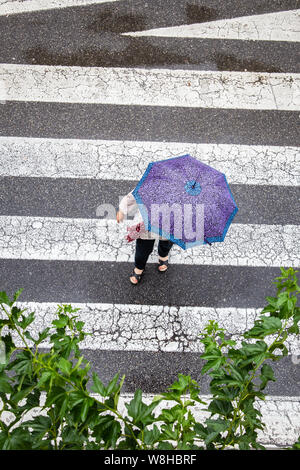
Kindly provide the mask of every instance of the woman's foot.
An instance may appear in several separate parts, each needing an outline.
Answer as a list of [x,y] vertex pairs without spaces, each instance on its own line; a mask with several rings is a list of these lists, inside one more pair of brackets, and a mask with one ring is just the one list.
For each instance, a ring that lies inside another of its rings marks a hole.
[[168,268],[168,256],[164,257],[159,257],[159,263],[158,270],[161,272],[163,272],[167,270]]
[[[133,274],[130,278],[131,283],[136,284],[141,281],[141,276],[144,270],[141,270],[135,267],[133,270]],[[135,276],[134,274],[135,272]]]

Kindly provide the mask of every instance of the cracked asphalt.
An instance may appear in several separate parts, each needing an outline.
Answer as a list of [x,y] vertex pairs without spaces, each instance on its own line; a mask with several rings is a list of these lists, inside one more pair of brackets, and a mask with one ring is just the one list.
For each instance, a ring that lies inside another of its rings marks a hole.
[[[0,105],[0,288],[11,294],[20,287],[25,287],[20,300],[31,307],[38,306],[37,330],[51,320],[56,303],[78,303],[83,319],[94,336],[84,346],[85,355],[106,383],[118,370],[126,375],[124,390],[129,393],[139,387],[146,393],[161,393],[180,373],[189,373],[200,383],[203,394],[209,393],[207,378],[200,376],[199,341],[197,336],[209,318],[215,318],[236,339],[254,320],[265,303],[266,296],[274,294],[273,280],[280,272],[279,265],[300,267],[299,156],[299,41],[249,39],[246,23],[239,39],[203,37],[133,36],[122,34],[203,23],[212,31],[213,21],[299,9],[298,0],[206,1],[133,1],[52,9],[0,16],[0,81],[6,94]],[[176,246],[170,255],[170,268],[163,278],[156,274],[156,250],[151,256],[143,284],[131,286],[128,277],[133,265],[134,246],[124,244],[122,231],[115,227],[114,214],[103,221],[96,217],[97,206],[108,203],[116,209],[120,198],[134,188],[149,162],[188,152],[226,174],[239,209],[223,245],[182,253]],[[293,337],[288,344],[289,355],[275,366],[277,381],[268,385],[267,394],[277,400],[274,411],[272,403],[266,405],[267,413],[279,412],[284,398],[299,397],[300,367],[291,357],[300,353],[299,341]],[[291,417],[300,407],[291,399],[291,411],[286,413],[287,427],[295,427]],[[257,37],[265,37],[262,28]]]

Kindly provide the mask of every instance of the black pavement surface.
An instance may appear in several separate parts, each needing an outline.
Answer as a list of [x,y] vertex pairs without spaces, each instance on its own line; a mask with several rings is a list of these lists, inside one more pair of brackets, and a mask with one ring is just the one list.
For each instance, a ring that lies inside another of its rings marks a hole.
[[156,271],[156,265],[148,262],[142,282],[138,286],[130,284],[129,275],[133,264],[126,262],[110,262],[74,261],[10,259],[0,259],[1,288],[11,295],[19,288],[25,288],[19,301],[52,302],[90,302],[180,306],[201,306],[253,308],[260,308],[266,304],[265,297],[277,293],[272,283],[276,276],[280,275],[280,268],[274,267],[224,266],[216,265],[196,265],[170,264],[170,268],[164,275],[163,281]]
[[[165,391],[177,378],[179,373],[190,375],[200,386],[200,394],[210,394],[209,388],[210,378],[207,374],[201,375],[201,367],[207,362],[199,358],[201,353],[181,352],[157,352],[125,351],[105,351],[83,350],[82,353],[92,366],[91,370],[97,372],[102,381],[107,384],[118,371],[121,378],[124,373],[125,377],[123,392],[134,392],[138,388],[142,389],[144,393],[160,393]],[[295,364],[289,355],[277,362],[266,361],[273,369],[276,382],[270,382],[267,386],[264,391],[267,395],[288,396],[300,396],[300,385],[299,364]],[[256,384],[261,382],[256,380]]]
[[[0,178],[0,215],[52,217],[77,218],[97,218],[97,207],[103,204],[111,204],[117,211],[120,198],[135,188],[138,181],[64,178],[16,177],[9,176]],[[300,200],[300,187],[290,186],[231,184],[230,187],[239,210],[232,223],[247,224],[265,224],[269,225],[300,224],[300,212],[297,208]],[[109,212],[105,217],[111,216]]]
[[156,28],[211,21],[242,16],[275,12],[299,8],[299,0],[252,0],[219,2],[219,0],[153,0],[146,2],[142,0],[134,0],[68,8],[47,10],[0,17],[0,62],[59,65],[96,66],[112,67],[165,66],[172,68],[193,67],[198,69],[270,72],[300,72],[299,49],[297,43],[270,41],[245,41],[183,38],[139,37],[121,36],[123,32],[140,31]]
[[257,145],[300,146],[299,122],[300,124],[299,112],[293,111],[201,108],[119,105],[74,103],[5,101],[0,108],[0,135],[8,136],[56,138],[155,141],[166,141],[186,143],[211,143]]

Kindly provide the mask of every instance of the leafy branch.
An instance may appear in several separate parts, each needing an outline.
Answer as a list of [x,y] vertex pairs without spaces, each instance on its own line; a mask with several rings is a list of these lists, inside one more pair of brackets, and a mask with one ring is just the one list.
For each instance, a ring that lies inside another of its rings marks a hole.
[[[241,346],[231,339],[226,339],[226,331],[214,321],[209,321],[199,338],[205,349],[200,358],[205,361],[200,374],[209,374],[212,399],[208,404],[201,399],[199,384],[188,375],[179,374],[177,380],[163,393],[155,397],[151,403],[144,403],[141,389],[136,390],[130,402],[125,404],[125,412],[120,410],[120,397],[125,378],[117,373],[106,386],[80,352],[79,344],[90,334],[83,330],[84,322],[80,321],[77,312],[71,305],[58,305],[55,320],[34,338],[31,331],[35,316],[34,312],[26,312],[15,305],[22,291],[18,289],[11,301],[5,292],[0,292],[1,319],[0,324],[0,450],[17,449],[65,450],[72,449],[135,449],[139,450],[156,449],[180,449],[184,450],[237,448],[242,449],[260,449],[264,447],[258,441],[258,432],[266,427],[256,403],[265,399],[264,390],[269,382],[277,380],[270,364],[289,354],[285,344],[290,335],[299,335],[300,310],[297,306],[297,297],[300,291],[295,270],[281,268],[281,274],[274,282],[277,288],[277,296],[266,298],[268,303],[252,327],[241,336]],[[199,404],[209,416],[202,422],[196,422],[193,411]],[[289,449],[299,449],[298,441]],[[3,416],[9,416],[9,423],[4,422]],[[48,341],[47,350],[42,347]]]

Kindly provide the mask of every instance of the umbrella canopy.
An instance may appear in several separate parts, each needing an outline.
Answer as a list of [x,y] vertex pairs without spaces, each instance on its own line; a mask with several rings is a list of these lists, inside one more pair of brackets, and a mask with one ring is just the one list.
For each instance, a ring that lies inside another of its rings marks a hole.
[[158,234],[174,242],[184,249],[197,245],[223,241],[230,225],[238,209],[224,174],[187,154],[181,156],[150,163],[141,179],[132,193],[136,200],[143,218],[147,230]]

